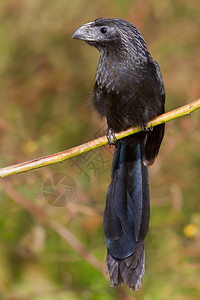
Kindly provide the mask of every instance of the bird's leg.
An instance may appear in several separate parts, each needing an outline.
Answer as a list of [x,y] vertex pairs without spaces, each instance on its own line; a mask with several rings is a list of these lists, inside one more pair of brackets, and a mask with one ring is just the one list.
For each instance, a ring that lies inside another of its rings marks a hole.
[[[117,139],[115,135],[115,133],[113,129],[112,128],[108,126],[106,130],[106,136],[108,140],[109,147],[112,145],[116,145]],[[113,142],[112,140],[112,136],[114,140]]]

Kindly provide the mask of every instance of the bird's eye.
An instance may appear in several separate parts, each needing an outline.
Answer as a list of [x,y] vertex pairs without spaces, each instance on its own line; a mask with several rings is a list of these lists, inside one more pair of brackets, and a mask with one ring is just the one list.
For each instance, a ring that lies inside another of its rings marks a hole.
[[107,28],[106,27],[102,27],[100,30],[101,33],[104,34],[107,32]]

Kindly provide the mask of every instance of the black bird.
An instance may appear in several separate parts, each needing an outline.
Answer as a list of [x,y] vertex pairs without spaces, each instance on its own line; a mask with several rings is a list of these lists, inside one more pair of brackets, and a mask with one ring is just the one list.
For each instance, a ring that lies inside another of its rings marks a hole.
[[98,49],[100,53],[99,63],[97,68],[92,101],[94,107],[101,117],[106,117],[108,126],[108,137],[111,143],[111,135],[132,126],[142,126],[142,132],[116,142],[111,177],[111,182],[108,188],[104,218],[104,229],[107,247],[106,269],[110,276],[110,285],[114,286],[123,283],[135,290],[140,288],[145,269],[145,239],[149,225],[150,208],[148,166],[153,163],[158,153],[164,134],[164,124],[159,125],[147,131],[146,123],[164,112],[165,92],[163,81],[159,66],[149,53],[145,42],[139,30],[132,24],[124,20],[116,18],[110,19],[99,18],[78,28],[73,34],[73,38],[79,39]]

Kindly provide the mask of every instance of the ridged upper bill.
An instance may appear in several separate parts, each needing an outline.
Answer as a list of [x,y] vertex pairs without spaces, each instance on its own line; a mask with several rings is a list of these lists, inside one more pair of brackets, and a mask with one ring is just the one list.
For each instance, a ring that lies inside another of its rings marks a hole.
[[94,35],[92,30],[94,22],[91,22],[87,23],[78,28],[73,34],[72,37],[74,39],[76,39],[88,41],[94,41]]

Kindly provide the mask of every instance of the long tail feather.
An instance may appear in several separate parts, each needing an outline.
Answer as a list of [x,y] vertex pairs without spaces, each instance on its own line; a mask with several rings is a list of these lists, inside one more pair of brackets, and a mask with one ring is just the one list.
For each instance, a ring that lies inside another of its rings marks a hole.
[[110,282],[111,286],[118,285],[124,283],[134,290],[136,290],[140,287],[142,278],[144,274],[145,264],[145,249],[144,251],[145,238],[148,230],[150,213],[149,200],[148,168],[143,163],[143,156],[145,144],[145,136],[141,134],[130,138],[123,140],[116,145],[111,176],[111,182],[108,189],[107,195],[106,206],[104,216],[104,229],[108,251],[107,252],[106,269],[110,276]]

